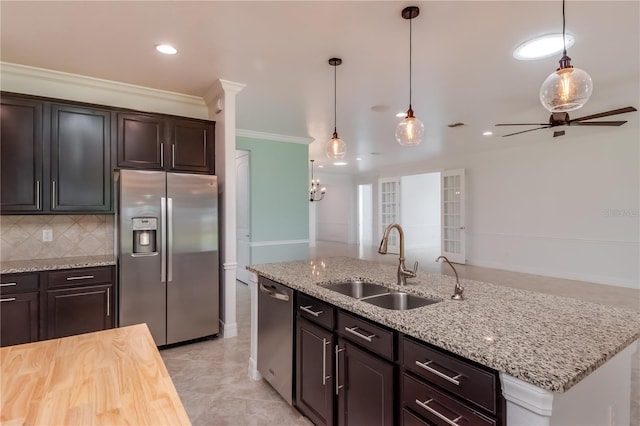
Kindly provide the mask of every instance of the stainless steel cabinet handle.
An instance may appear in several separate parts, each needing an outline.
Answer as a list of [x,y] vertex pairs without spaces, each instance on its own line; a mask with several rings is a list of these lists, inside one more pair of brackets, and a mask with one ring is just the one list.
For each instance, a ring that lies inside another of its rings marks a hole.
[[415,361],[416,365],[442,378],[458,386],[461,384],[458,380],[463,374],[458,374],[453,377],[451,377],[429,366],[429,364],[433,364],[433,360],[429,360],[424,363],[418,362],[420,361]]
[[273,289],[268,289],[265,285],[261,283],[259,287],[262,292],[267,293],[270,297],[287,302],[289,301],[289,297],[287,294],[278,292]]
[[339,353],[345,351],[345,349],[340,349],[338,344],[335,347],[335,392],[337,396],[339,394],[339,390],[345,386],[343,385],[339,385]]
[[322,382],[323,386],[326,385],[326,381],[330,376],[326,376],[326,347],[329,343],[324,337],[323,339],[323,355],[322,376]]
[[[161,228],[160,232],[161,240],[161,273],[160,275],[161,279],[161,283],[165,283],[166,279],[166,259],[167,255],[166,248],[166,244],[165,229]],[[161,196],[161,227],[166,223],[166,198]]]
[[172,168],[175,168],[175,146],[173,143],[171,146],[172,153],[171,151],[172,157]]
[[349,327],[345,327],[345,331],[346,331],[356,336],[369,342],[373,342],[372,341],[373,338],[378,337],[374,334],[371,334],[367,336],[357,331],[360,327],[354,326],[350,328]]
[[322,310],[315,312],[310,309],[312,306],[313,305],[310,305],[306,306],[302,306],[298,307],[303,311],[314,316],[315,317],[317,317],[323,313],[323,311]]
[[36,206],[37,210],[40,210],[40,182],[38,179],[36,182]]
[[459,426],[458,421],[464,417],[460,416],[452,420],[448,418],[434,409],[427,405],[434,399],[430,399],[424,402],[424,403],[416,399],[415,403],[428,411],[447,423],[452,426]]
[[55,209],[56,207],[56,182],[54,181],[52,181],[52,209]]
[[167,282],[172,282],[173,270],[173,199],[168,197],[167,214],[167,236],[168,240],[167,259],[168,264],[167,273]]
[[160,157],[161,167],[164,167],[164,143],[160,143]]
[[10,298],[6,298],[0,299],[0,302],[9,302],[17,300],[14,298],[16,297],[12,297]]
[[18,284],[15,282],[11,282],[7,283],[4,283],[0,284],[0,287],[4,287],[15,286]]
[[111,316],[110,315],[110,288],[107,288],[107,317]]
[[93,279],[94,277],[94,275],[85,275],[83,276],[67,277],[66,280],[69,281],[80,280],[89,279]]

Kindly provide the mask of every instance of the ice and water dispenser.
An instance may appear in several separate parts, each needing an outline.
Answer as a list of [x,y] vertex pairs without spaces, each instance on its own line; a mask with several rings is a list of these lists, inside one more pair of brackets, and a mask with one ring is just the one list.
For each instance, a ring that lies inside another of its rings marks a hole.
[[137,217],[132,219],[133,221],[133,247],[132,254],[134,255],[157,254],[157,231],[158,219],[149,217]]

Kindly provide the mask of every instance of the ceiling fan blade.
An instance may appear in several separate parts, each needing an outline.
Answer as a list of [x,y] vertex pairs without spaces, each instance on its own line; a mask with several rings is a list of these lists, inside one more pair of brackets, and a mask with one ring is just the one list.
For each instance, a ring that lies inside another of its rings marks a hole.
[[584,122],[578,121],[580,122],[573,122],[569,123],[572,125],[589,126],[620,126],[626,123],[628,121],[606,121],[588,122]]
[[529,126],[543,126],[549,124],[547,123],[502,123],[500,124],[496,124],[493,126],[520,126],[524,125]]
[[569,120],[569,122],[583,121],[588,120],[605,117],[629,112],[638,111],[633,107],[627,107],[604,112],[591,115],[577,118]]
[[565,135],[565,131],[563,130],[561,131],[554,131],[553,135],[554,139],[556,137]]
[[537,130],[544,129],[551,127],[552,126],[547,125],[545,126],[527,130],[504,135],[501,137],[506,137],[524,133]]

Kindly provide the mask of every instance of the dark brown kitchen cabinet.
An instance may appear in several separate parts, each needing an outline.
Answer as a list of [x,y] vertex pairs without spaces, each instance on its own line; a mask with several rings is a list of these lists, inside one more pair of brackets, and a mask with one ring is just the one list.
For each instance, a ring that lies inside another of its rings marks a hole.
[[103,213],[112,211],[111,121],[111,113],[105,110],[53,104],[51,108],[51,177],[50,181],[51,189],[50,208],[52,212],[88,212]]
[[50,99],[3,93],[0,119],[1,175],[0,210],[2,214],[103,213],[113,213],[112,199],[111,112],[84,104],[58,103]]
[[85,268],[47,272],[48,289],[47,294],[47,338],[56,338],[83,333],[98,331],[114,327],[114,267],[106,266],[107,267]]
[[118,167],[125,168],[210,173],[214,173],[214,123],[209,121],[165,116],[161,115],[130,113],[118,113],[118,126],[117,145]]
[[39,290],[40,284],[39,273],[19,273],[17,274],[5,274],[0,277],[0,346],[4,346],[34,342],[40,340],[41,319],[42,315]]
[[35,100],[15,98],[1,96],[0,105],[0,208],[3,213],[22,212],[38,212],[42,211],[43,202],[42,198],[43,184],[43,102]]
[[334,333],[335,315],[336,310],[333,306],[305,294],[297,293],[296,349],[296,367],[295,400],[297,408],[316,425],[335,425],[335,388],[334,375],[336,338]]

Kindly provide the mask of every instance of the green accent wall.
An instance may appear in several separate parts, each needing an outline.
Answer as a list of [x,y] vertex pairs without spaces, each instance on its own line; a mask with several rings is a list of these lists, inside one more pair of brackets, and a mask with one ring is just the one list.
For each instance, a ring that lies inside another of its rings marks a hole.
[[[250,229],[252,243],[308,240],[309,236],[308,165],[308,145],[243,137],[236,137],[236,149],[250,151]],[[309,257],[308,243],[304,244],[294,244],[259,246],[251,248],[251,264],[305,259]]]

